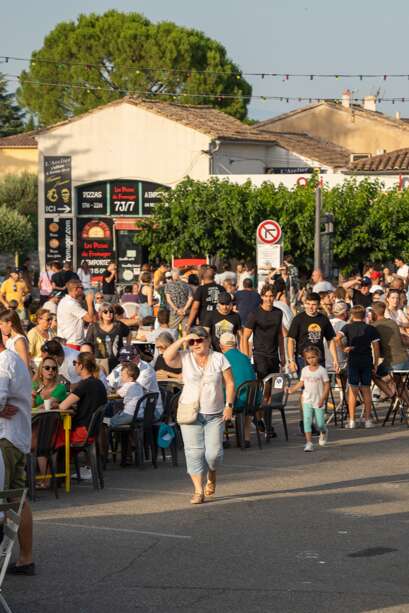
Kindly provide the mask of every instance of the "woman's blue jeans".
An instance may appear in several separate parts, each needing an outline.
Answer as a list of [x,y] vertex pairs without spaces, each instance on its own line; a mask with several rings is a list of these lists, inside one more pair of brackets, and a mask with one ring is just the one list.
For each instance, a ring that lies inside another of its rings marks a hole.
[[199,413],[197,420],[192,424],[180,426],[184,443],[184,448],[188,475],[204,474],[208,469],[212,471],[216,470],[216,464],[223,458],[223,444],[224,422],[222,413],[216,414],[205,414]]

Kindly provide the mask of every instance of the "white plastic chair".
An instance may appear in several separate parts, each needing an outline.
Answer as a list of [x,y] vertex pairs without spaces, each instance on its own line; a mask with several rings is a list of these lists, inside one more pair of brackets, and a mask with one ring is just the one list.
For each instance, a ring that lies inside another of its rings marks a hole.
[[[7,613],[12,613],[2,592],[2,586],[12,553],[13,547],[16,540],[20,524],[22,510],[27,494],[27,489],[19,489],[15,490],[0,490],[0,510],[4,515],[3,534],[3,538],[0,544],[0,604],[3,610]],[[6,499],[11,499],[15,502],[5,502]]]

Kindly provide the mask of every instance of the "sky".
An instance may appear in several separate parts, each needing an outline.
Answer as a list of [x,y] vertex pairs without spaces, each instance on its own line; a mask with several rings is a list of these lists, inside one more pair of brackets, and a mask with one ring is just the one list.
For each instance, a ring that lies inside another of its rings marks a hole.
[[[80,13],[101,13],[113,8],[126,12],[141,12],[152,21],[172,21],[176,24],[196,28],[225,45],[230,58],[245,72],[302,73],[337,73],[369,74],[409,73],[408,45],[409,3],[405,0],[342,0],[288,0],[282,3],[275,0],[178,0],[15,0],[8,2],[0,0],[0,56],[30,57],[32,51],[40,48],[46,34],[60,21],[74,21]],[[308,104],[308,102],[285,102],[286,97],[339,97],[347,87],[358,97],[375,94],[385,97],[409,97],[409,78],[375,78],[369,79],[336,78],[335,79],[264,77],[246,77],[253,87],[253,94],[261,96],[280,96],[284,101],[253,100],[249,107],[249,116],[254,119],[263,120]],[[409,116],[409,102],[400,102],[379,104],[376,109],[393,116],[399,110],[402,116]],[[0,72],[18,74],[27,64],[10,61],[0,65]],[[17,83],[10,81],[10,89],[15,89]]]

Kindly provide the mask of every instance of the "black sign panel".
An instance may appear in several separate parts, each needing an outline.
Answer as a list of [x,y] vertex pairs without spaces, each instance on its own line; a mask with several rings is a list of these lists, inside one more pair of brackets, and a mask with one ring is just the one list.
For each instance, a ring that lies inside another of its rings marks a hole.
[[73,220],[70,218],[49,218],[45,220],[45,258],[46,262],[57,261],[67,261],[72,262],[73,258]]
[[113,258],[113,220],[108,218],[104,219],[82,218],[77,218],[77,256],[79,264],[83,260],[87,261],[91,271],[93,281],[101,281],[102,275],[109,263]]
[[89,216],[100,215],[104,216],[108,214],[107,203],[107,186],[106,181],[85,186],[82,186],[77,189],[77,211],[78,215],[87,215]]
[[165,186],[156,183],[148,182],[142,182],[142,215],[152,215],[155,206],[161,199],[161,192],[170,189]]
[[71,164],[71,156],[44,156],[45,205],[45,214],[54,214],[58,213],[67,214],[72,212]]
[[119,280],[129,283],[132,283],[136,274],[139,274],[140,268],[143,262],[143,258],[142,254],[143,250],[142,246],[136,244],[134,240],[137,230],[121,229],[116,229],[117,245],[117,259],[119,276]]
[[135,181],[115,181],[111,183],[110,190],[110,211],[111,215],[115,215],[116,217],[123,216],[139,216],[139,202],[140,198],[139,193],[139,182]]

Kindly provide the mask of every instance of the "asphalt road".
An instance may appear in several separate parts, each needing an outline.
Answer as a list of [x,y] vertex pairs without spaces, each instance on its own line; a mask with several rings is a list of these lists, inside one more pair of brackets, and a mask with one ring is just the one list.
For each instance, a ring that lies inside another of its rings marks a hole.
[[220,472],[216,498],[204,505],[192,507],[189,502],[191,490],[183,465],[177,468],[161,463],[156,471],[149,464],[142,470],[108,465],[105,488],[102,492],[94,492],[90,484],[74,485],[73,492],[57,500],[46,491],[33,506],[35,521],[35,558],[38,573],[35,577],[6,577],[3,590],[14,613],[127,613],[132,611],[169,613],[262,612],[409,612],[409,494],[408,461],[409,430],[403,426],[351,431],[331,427],[329,447],[308,454],[303,452],[303,442],[296,431],[296,415],[293,411],[289,444],[283,439],[281,425],[277,424],[278,437],[260,451],[255,446],[243,452],[235,448],[226,451],[224,465]]

